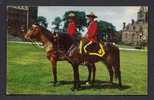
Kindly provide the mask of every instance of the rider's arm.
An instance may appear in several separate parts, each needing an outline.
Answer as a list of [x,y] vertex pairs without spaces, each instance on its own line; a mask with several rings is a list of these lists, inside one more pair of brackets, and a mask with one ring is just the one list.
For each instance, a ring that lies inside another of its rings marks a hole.
[[94,22],[88,27],[88,31],[87,34],[91,36],[89,37],[92,37],[96,35],[97,30],[97,26],[96,22]]

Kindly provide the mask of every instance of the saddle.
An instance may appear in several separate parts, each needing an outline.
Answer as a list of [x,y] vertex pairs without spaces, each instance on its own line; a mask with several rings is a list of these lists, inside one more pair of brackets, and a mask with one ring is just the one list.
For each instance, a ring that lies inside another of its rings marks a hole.
[[103,57],[105,54],[106,53],[105,50],[103,42],[99,41],[95,42],[96,43],[92,43],[90,44],[86,42],[86,41],[81,39],[80,42],[79,46],[80,52],[80,54],[93,55],[101,57]]

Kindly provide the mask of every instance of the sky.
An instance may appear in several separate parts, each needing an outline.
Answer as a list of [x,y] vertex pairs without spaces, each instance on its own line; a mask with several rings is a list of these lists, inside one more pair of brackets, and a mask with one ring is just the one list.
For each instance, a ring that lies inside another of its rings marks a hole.
[[130,23],[132,19],[136,20],[137,18],[137,13],[140,7],[141,6],[39,6],[38,9],[38,16],[45,16],[43,17],[47,18],[48,25],[48,29],[51,29],[53,27],[51,23],[54,19],[55,17],[60,16],[62,18],[65,12],[67,11],[74,10],[85,11],[87,15],[88,14],[91,12],[93,12],[99,17],[95,20],[102,20],[107,21],[111,23],[115,26],[118,31],[122,29],[123,25],[123,22]]

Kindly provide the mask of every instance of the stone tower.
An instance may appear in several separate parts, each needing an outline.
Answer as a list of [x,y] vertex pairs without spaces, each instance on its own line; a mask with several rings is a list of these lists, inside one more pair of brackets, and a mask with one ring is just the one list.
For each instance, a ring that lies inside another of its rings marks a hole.
[[137,21],[140,21],[145,22],[149,19],[147,19],[148,15],[148,7],[141,6],[138,13],[137,14]]
[[136,21],[132,19],[132,22],[128,23],[127,25],[123,24],[122,35],[122,42],[126,43],[124,44],[138,45],[142,43],[147,44],[148,40],[148,7],[143,6],[142,5],[137,13],[137,19]]

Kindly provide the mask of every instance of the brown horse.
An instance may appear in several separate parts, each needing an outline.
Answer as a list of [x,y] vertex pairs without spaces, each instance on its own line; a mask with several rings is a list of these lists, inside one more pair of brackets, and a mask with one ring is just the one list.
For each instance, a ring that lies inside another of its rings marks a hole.
[[[110,81],[112,84],[113,80],[113,73],[115,73],[115,78],[118,79],[119,85],[120,86],[122,85],[121,81],[120,62],[120,57],[119,53],[120,53],[119,49],[114,45],[111,43],[106,43],[104,46],[106,54],[102,57],[97,56],[93,55],[89,55],[81,54],[79,48],[76,48],[73,53],[72,56],[66,57],[64,58],[72,65],[74,73],[74,85],[73,89],[79,89],[80,87],[79,70],[78,68],[80,64],[83,64],[83,62],[88,62],[85,64],[87,64],[89,71],[89,75],[88,80],[90,80],[91,75],[91,71],[93,71],[93,84],[95,80],[95,70],[96,72],[95,64],[96,62],[101,61],[106,65],[109,72],[110,77]],[[61,34],[52,34],[44,28],[41,26],[36,24],[31,26],[33,27],[25,34],[25,38],[28,39],[32,39],[34,38],[38,41],[42,42],[46,50],[48,59],[50,60],[53,66],[52,65],[52,70],[54,75],[54,79],[57,79],[56,75],[57,71],[56,70],[57,54],[57,48],[61,49],[60,50],[58,54],[62,55],[67,51],[71,44],[69,37],[68,38],[67,34],[59,35]],[[57,82],[57,80],[54,81]],[[95,49],[94,47],[93,49]]]
[[[53,75],[54,80],[53,85],[55,86],[57,82],[57,61],[62,61],[67,60],[65,56],[66,53],[69,48],[72,44],[72,41],[70,37],[66,34],[62,34],[58,35],[62,38],[57,38],[57,34],[52,33],[43,27],[37,24],[33,24],[31,28],[32,29],[30,29],[25,33],[26,29],[22,30],[22,34],[23,32],[25,36],[25,39],[33,42],[33,40],[31,39],[35,39],[35,41],[39,41],[39,42],[43,43],[43,45],[46,51],[48,60],[50,61],[52,66],[51,71]],[[88,77],[87,82],[90,82],[91,78],[91,71],[92,66],[95,66],[92,64],[86,64],[86,65],[88,69],[89,74]],[[62,44],[66,42],[66,41],[68,42],[64,45]],[[31,44],[35,45],[33,43]],[[59,45],[60,44],[62,45]]]

